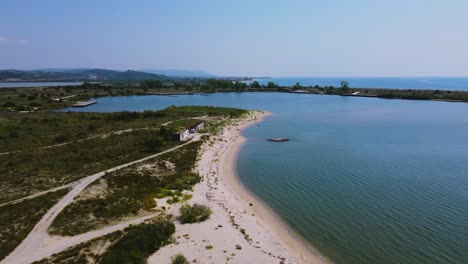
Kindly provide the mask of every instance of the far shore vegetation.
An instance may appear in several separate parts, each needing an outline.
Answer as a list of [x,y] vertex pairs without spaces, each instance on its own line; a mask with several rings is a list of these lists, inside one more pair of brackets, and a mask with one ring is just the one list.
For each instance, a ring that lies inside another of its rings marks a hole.
[[229,92],[294,92],[316,94],[349,96],[372,97],[391,99],[436,100],[468,102],[468,91],[429,90],[417,89],[397,89],[365,88],[354,87],[348,81],[344,80],[337,87],[331,86],[304,86],[298,83],[291,87],[281,86],[273,82],[269,82],[265,85],[261,85],[258,81],[245,81],[225,79],[182,79],[170,80],[163,79],[159,80],[148,80],[140,82],[130,81],[126,82],[98,83],[83,83],[82,85],[72,86],[5,88],[0,88],[0,110],[24,112],[38,111],[50,109],[59,109],[69,107],[78,101],[107,96],[155,95],[187,94],[202,93]]

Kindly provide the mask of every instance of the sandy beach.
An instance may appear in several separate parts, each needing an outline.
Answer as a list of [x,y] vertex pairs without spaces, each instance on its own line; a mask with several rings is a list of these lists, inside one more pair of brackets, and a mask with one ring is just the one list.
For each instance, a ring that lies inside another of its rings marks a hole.
[[[203,181],[195,186],[190,203],[198,203],[207,205],[212,209],[213,213],[209,220],[195,224],[176,224],[175,243],[160,249],[148,259],[148,263],[170,263],[171,257],[178,253],[184,254],[189,261],[196,263],[331,263],[323,257],[304,240],[288,228],[276,214],[241,183],[236,171],[237,157],[240,149],[246,140],[241,134],[242,130],[261,121],[265,117],[272,113],[267,112],[255,111],[250,113],[248,117],[234,122],[202,146],[202,151],[196,169],[203,177]],[[178,214],[178,206],[173,206],[168,209],[174,216]]]

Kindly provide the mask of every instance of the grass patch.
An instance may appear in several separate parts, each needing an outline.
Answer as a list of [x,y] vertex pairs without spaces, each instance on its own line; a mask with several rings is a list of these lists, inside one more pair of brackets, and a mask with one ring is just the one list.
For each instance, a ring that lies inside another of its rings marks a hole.
[[208,219],[210,216],[212,212],[210,208],[204,205],[196,204],[193,205],[185,204],[180,208],[180,214],[179,218],[182,223],[191,223],[202,222]]
[[183,254],[179,253],[177,254],[171,258],[171,264],[189,264],[189,262]]
[[26,237],[36,224],[48,210],[51,207],[69,191],[67,189],[55,192],[49,193],[33,199],[28,200],[15,204],[0,207],[0,260],[4,258],[20,244],[25,237]]

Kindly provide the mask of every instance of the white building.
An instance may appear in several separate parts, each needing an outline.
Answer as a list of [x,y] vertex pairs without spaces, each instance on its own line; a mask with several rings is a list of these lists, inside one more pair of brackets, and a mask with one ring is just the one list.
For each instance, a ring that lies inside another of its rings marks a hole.
[[195,124],[190,127],[190,130],[194,129],[195,131],[199,131],[204,129],[204,122],[200,121],[202,122],[199,122]]
[[189,130],[188,129],[184,129],[176,133],[175,134],[176,139],[178,139],[180,141],[184,141],[188,138],[189,134]]

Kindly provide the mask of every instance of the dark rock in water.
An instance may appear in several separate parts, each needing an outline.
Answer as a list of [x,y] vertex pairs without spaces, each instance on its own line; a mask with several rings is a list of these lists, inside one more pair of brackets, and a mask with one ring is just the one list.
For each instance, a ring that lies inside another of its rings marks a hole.
[[270,138],[266,140],[269,140],[267,141],[278,142],[285,142],[290,140],[287,138]]

